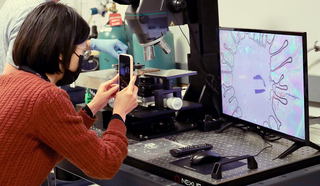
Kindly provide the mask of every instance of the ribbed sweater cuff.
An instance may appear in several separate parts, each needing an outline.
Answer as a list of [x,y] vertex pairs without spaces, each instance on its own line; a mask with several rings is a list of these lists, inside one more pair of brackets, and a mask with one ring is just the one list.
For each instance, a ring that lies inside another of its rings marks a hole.
[[122,118],[119,114],[114,114],[111,116],[111,120],[114,119],[118,119],[124,123],[123,119]]
[[120,131],[122,134],[126,135],[126,133],[127,129],[125,125],[121,120],[117,119],[113,119],[109,122],[108,126],[107,131],[114,130]]
[[85,111],[83,111],[82,107],[78,112],[77,114],[83,118],[83,122],[88,129],[92,126],[95,121],[97,121],[97,117],[96,116],[93,118],[92,118],[85,113]]

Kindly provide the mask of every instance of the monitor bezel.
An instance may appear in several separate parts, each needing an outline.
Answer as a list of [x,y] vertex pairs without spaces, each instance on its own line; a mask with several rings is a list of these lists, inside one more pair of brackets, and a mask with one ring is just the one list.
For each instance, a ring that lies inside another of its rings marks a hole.
[[[261,33],[274,34],[289,35],[298,36],[302,36],[303,54],[303,71],[304,93],[304,98],[305,120],[305,139],[303,139],[275,130],[247,121],[228,115],[223,113],[222,100],[221,96],[220,99],[221,116],[231,122],[236,123],[242,124],[261,130],[265,131],[269,133],[295,141],[302,142],[307,145],[310,143],[309,122],[309,115],[308,82],[308,68],[307,63],[308,65],[307,56],[307,33],[305,32],[286,31],[278,30],[253,29],[242,28],[219,27],[219,44],[220,42],[220,30],[234,31],[249,32]],[[219,46],[219,51],[220,81],[220,91],[222,96],[222,82],[221,71],[220,48],[220,43]]]

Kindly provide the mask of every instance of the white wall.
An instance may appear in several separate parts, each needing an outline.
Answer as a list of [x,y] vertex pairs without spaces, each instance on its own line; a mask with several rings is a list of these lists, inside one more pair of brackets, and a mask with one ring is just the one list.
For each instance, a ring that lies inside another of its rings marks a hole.
[[[306,1],[300,0],[231,0],[219,0],[219,2],[220,26],[229,27],[251,28],[283,30],[288,31],[298,31],[307,32],[307,42],[308,48],[313,47],[315,41],[318,40],[320,46],[320,20],[319,22],[320,1],[316,0],[308,0]],[[308,54],[309,74],[316,75],[320,75],[320,53],[317,53],[313,51]]]
[[[318,40],[320,46],[320,23],[318,13],[320,10],[320,0],[247,0],[218,0],[220,26],[227,27],[266,29],[307,32],[308,43],[308,48],[313,47],[315,41]],[[178,26],[170,27],[170,29],[174,34],[176,46],[180,46],[175,48],[176,56],[176,62],[183,63],[187,63],[187,54],[190,52],[189,47]],[[64,3],[76,8],[87,21],[90,17],[89,13],[89,8],[96,6],[95,0],[61,0],[60,2]],[[320,53],[313,52],[308,53],[308,58],[309,74],[320,76]],[[90,26],[94,23],[98,26],[98,30],[108,22],[108,15],[104,17],[96,14],[91,21]],[[124,13],[127,7],[126,5],[116,5],[119,11],[124,17]],[[185,33],[189,35],[187,26],[182,26]],[[107,6],[110,7],[111,3]]]
[[[300,31],[307,32],[308,42],[308,48],[313,47],[315,41],[319,40],[319,46],[320,44],[320,23],[319,19],[320,5],[320,0],[218,0],[220,26],[227,27],[249,28],[264,29],[270,29],[292,31]],[[190,52],[189,47],[178,26],[170,27],[170,29],[174,34],[176,46],[175,50],[176,54],[176,62],[183,63],[187,63],[187,54]],[[95,0],[61,0],[60,2],[73,7],[83,16],[85,20],[89,21],[90,17],[89,13],[89,9],[96,6]],[[320,75],[320,53],[313,52],[308,53],[308,59],[309,75]],[[95,23],[98,27],[98,32],[108,21],[108,14],[104,17],[95,14],[90,23],[90,27]],[[124,17],[124,13],[127,7],[126,5],[116,5],[119,11]],[[188,30],[187,26],[182,26],[183,31],[189,36]],[[0,0],[0,8],[5,1],[4,0]],[[112,6],[108,3],[108,7]]]
[[[253,28],[264,29],[307,32],[307,44],[308,48],[313,48],[315,41],[319,40],[318,46],[320,43],[320,23],[318,14],[320,10],[320,1],[316,0],[240,0],[219,0],[219,14],[220,26],[227,27]],[[318,116],[320,112],[320,102],[317,101],[320,94],[319,81],[320,83],[320,52],[312,51],[308,53],[308,74],[314,76],[318,76],[313,78],[309,77],[309,100],[311,101],[309,104],[309,115],[314,116]]]
[[0,0],[0,10],[2,6],[4,4],[5,0]]

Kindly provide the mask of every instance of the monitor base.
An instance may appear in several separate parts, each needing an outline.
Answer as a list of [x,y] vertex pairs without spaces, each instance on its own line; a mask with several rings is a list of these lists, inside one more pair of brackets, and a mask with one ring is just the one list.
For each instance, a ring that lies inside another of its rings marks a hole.
[[304,146],[309,146],[319,151],[320,151],[320,146],[317,145],[311,142],[308,143],[310,144],[308,144],[301,142],[295,142],[293,145],[284,152],[277,157],[277,158],[281,159],[286,157],[288,155],[292,153],[300,148]]

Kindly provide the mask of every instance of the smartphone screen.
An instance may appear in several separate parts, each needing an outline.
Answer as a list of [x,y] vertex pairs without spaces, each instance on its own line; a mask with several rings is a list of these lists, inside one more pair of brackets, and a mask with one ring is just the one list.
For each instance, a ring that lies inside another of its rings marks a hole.
[[132,74],[133,63],[132,56],[123,54],[120,54],[119,57],[119,66],[118,64],[119,70],[119,89],[120,91],[126,87],[127,87],[130,81]]

